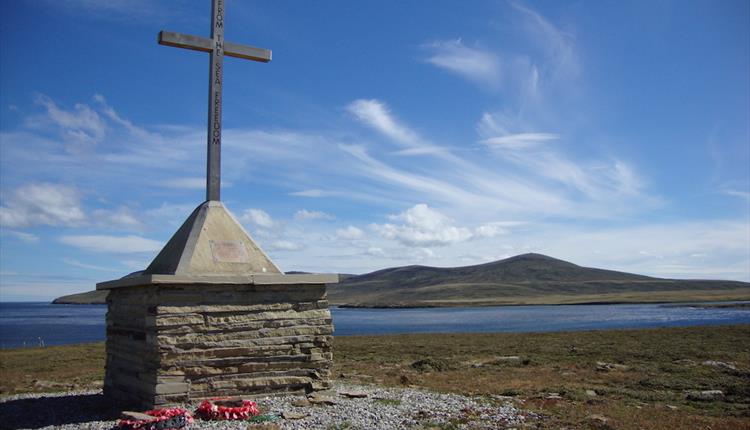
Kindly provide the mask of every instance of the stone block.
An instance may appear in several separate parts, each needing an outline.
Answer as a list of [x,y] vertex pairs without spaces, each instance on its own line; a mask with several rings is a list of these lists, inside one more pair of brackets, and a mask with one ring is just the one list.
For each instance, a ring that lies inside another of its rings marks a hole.
[[155,386],[155,394],[161,394],[159,395],[170,394],[176,394],[187,393],[190,388],[190,384],[183,382],[170,382],[166,383],[160,383]]

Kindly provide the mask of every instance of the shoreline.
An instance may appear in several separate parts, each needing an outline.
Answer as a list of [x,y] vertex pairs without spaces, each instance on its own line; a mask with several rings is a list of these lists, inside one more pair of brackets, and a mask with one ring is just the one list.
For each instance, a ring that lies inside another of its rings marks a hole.
[[658,300],[654,301],[642,300],[585,301],[581,302],[541,303],[487,303],[465,304],[437,304],[433,305],[427,304],[422,305],[418,304],[402,304],[380,305],[354,304],[338,304],[333,303],[329,306],[344,309],[428,309],[451,308],[496,307],[544,306],[582,306],[605,305],[661,305],[682,307],[685,306],[690,306],[712,308],[732,308],[736,302],[738,308],[744,308],[743,304],[750,304],[750,297],[745,298],[725,300],[721,299],[715,300]]
[[[437,302],[433,304],[427,303],[368,304],[331,302],[329,306],[344,309],[420,309],[445,308],[492,307],[543,306],[558,306],[579,305],[583,306],[600,305],[651,304],[683,306],[689,306],[693,303],[697,306],[703,305],[713,307],[712,304],[721,304],[727,302],[750,303],[750,296],[727,296],[702,300],[685,298],[672,300],[666,299],[636,299],[565,301],[533,302],[524,301],[510,302],[479,302],[475,303]],[[56,305],[106,305],[106,303],[90,302],[72,302],[55,300],[51,301],[6,301],[2,304],[23,303],[46,303]]]

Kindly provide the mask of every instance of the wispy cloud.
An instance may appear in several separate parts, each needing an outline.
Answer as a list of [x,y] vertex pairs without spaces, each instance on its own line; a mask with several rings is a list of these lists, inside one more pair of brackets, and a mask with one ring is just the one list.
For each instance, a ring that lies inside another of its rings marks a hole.
[[526,31],[528,40],[532,41],[541,52],[544,58],[548,74],[553,78],[563,77],[568,78],[574,77],[581,71],[575,41],[575,37],[572,33],[564,31],[534,10],[518,2],[509,2],[510,6],[519,13],[522,19],[518,21]]
[[[205,189],[206,185],[206,178],[202,177],[184,177],[182,178],[176,178],[167,180],[162,182],[161,185],[172,188],[193,189]],[[222,182],[222,186],[226,186],[226,184]]]
[[301,209],[295,213],[294,218],[298,220],[331,220],[335,218],[335,217],[327,213],[320,211],[310,211],[305,209]]
[[495,88],[499,87],[503,78],[500,58],[495,54],[489,51],[465,46],[460,38],[455,40],[436,41],[422,46],[430,52],[430,56],[424,61],[486,87]]
[[[672,265],[687,264],[689,256],[700,252],[700,243],[685,244],[677,254],[655,246],[600,246],[601,241],[652,235],[665,241],[676,240],[678,233],[659,236],[658,225],[648,230],[609,230],[597,236],[580,222],[594,220],[626,220],[653,209],[658,199],[637,166],[617,156],[583,157],[570,150],[570,137],[554,128],[542,128],[511,114],[487,112],[477,122],[475,138],[450,143],[452,150],[422,133],[382,100],[355,100],[347,106],[352,116],[335,130],[231,129],[225,131],[228,170],[236,183],[265,184],[295,197],[315,198],[315,209],[274,210],[274,218],[261,206],[239,211],[241,220],[253,227],[259,243],[281,267],[297,270],[359,272],[411,262],[445,266],[478,263],[532,250],[595,265],[637,271],[637,263],[655,271],[668,269],[648,262],[642,251],[662,254]],[[0,138],[26,142],[28,151],[4,153],[3,169],[35,169],[28,153],[54,164],[61,176],[82,183],[103,182],[122,190],[137,184],[157,183],[166,187],[170,178],[192,179],[196,166],[203,168],[204,130],[194,127],[161,125],[147,130],[106,106],[103,99],[91,105],[105,123],[105,138],[84,157],[74,156],[59,146],[61,126],[48,120],[49,129],[24,129],[24,135],[3,132]],[[177,199],[180,187],[161,192],[159,204],[142,208],[138,202],[108,207],[109,196],[102,191],[84,193],[72,185],[62,185],[72,190],[62,215],[79,213],[70,220],[47,214],[36,218],[18,214],[37,214],[49,199],[28,197],[41,193],[25,190],[20,198],[13,189],[3,188],[2,210],[16,214],[12,219],[36,220],[34,226],[55,225],[67,228],[118,229],[122,235],[58,233],[58,241],[86,253],[122,254],[142,259],[144,265],[195,206]],[[742,263],[743,249],[716,244],[703,264],[706,275],[721,273],[717,255],[731,255],[735,262],[723,266],[736,272]],[[154,162],[153,149],[166,157],[160,171],[139,168]],[[101,262],[71,256],[71,260],[106,268]],[[349,210],[372,215],[359,221],[352,220]],[[335,216],[317,208],[348,208]],[[13,221],[16,229],[35,228],[26,221]],[[377,133],[364,138],[360,123]],[[596,244],[603,254],[584,253]],[[407,158],[392,149],[412,152]],[[163,236],[159,241],[146,237],[151,234]],[[707,241],[724,239],[713,233]],[[120,174],[136,170],[145,175]],[[611,252],[613,258],[596,257]],[[624,260],[622,268],[613,264]],[[507,220],[525,220],[524,224]]]
[[59,241],[64,244],[96,252],[103,252],[120,254],[137,253],[151,253],[159,251],[164,244],[158,241],[133,235],[120,236],[102,235],[66,235],[60,237]]
[[365,237],[364,231],[356,227],[350,225],[345,228],[336,230],[336,237],[347,240],[354,240],[361,239]]
[[413,131],[407,127],[401,124],[394,118],[385,104],[378,100],[368,100],[360,99],[352,102],[347,106],[347,110],[353,114],[358,120],[379,132],[387,136],[395,142],[406,146],[413,147],[421,146],[421,138]]
[[66,264],[74,267],[81,268],[89,270],[103,271],[110,272],[121,272],[123,270],[110,267],[101,266],[84,263],[74,259],[64,258],[60,261],[62,261]]
[[37,235],[29,233],[18,231],[6,229],[0,229],[0,236],[9,236],[26,243],[34,243],[39,241],[39,237]]
[[722,189],[721,192],[726,195],[739,198],[744,200],[746,201],[750,201],[750,192],[733,189]]
[[81,225],[87,218],[80,204],[81,196],[77,188],[71,186],[48,183],[35,183],[25,185],[13,191],[6,200],[6,204],[0,207],[0,225],[13,228],[26,227],[37,225],[48,225],[55,226],[59,225],[70,226]]
[[519,133],[515,134],[511,134],[489,138],[482,141],[485,145],[511,149],[524,149],[536,146],[541,143],[558,139],[558,135],[550,133]]
[[260,209],[251,208],[246,210],[239,216],[239,220],[243,222],[248,222],[260,227],[267,228],[273,228],[277,224],[268,213]]
[[72,111],[60,108],[51,98],[41,94],[36,96],[36,103],[44,107],[46,111],[45,115],[27,118],[26,126],[33,129],[41,129],[47,127],[50,123],[58,127],[62,139],[66,144],[66,148],[72,152],[79,152],[102,141],[106,132],[106,125],[97,112],[85,104],[77,103]]
[[278,240],[272,242],[267,246],[268,250],[273,251],[299,251],[305,248],[302,244],[287,240]]

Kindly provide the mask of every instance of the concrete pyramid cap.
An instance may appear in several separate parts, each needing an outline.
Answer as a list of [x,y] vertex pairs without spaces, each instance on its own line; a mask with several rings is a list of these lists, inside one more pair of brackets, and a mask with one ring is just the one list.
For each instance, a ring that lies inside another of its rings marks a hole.
[[232,214],[218,201],[207,201],[196,208],[168,242],[148,267],[142,274],[161,274],[195,276],[240,275],[259,273],[282,273],[279,269],[259,247]]
[[240,224],[219,201],[207,201],[196,208],[151,263],[145,271],[134,273],[120,279],[97,283],[96,290],[105,290],[116,288],[154,285],[205,284],[251,284],[256,285],[325,284],[338,282],[338,274],[283,274],[279,269],[258,246]]

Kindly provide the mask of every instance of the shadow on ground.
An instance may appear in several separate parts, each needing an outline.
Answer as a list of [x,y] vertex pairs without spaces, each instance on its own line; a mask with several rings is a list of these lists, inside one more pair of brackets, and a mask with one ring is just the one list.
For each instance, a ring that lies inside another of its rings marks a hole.
[[0,403],[0,428],[9,430],[24,429],[35,429],[50,426],[56,426],[89,423],[95,421],[112,421],[112,426],[116,425],[115,420],[119,417],[119,412],[111,403],[107,402],[102,393],[88,394],[52,396],[13,400]]

